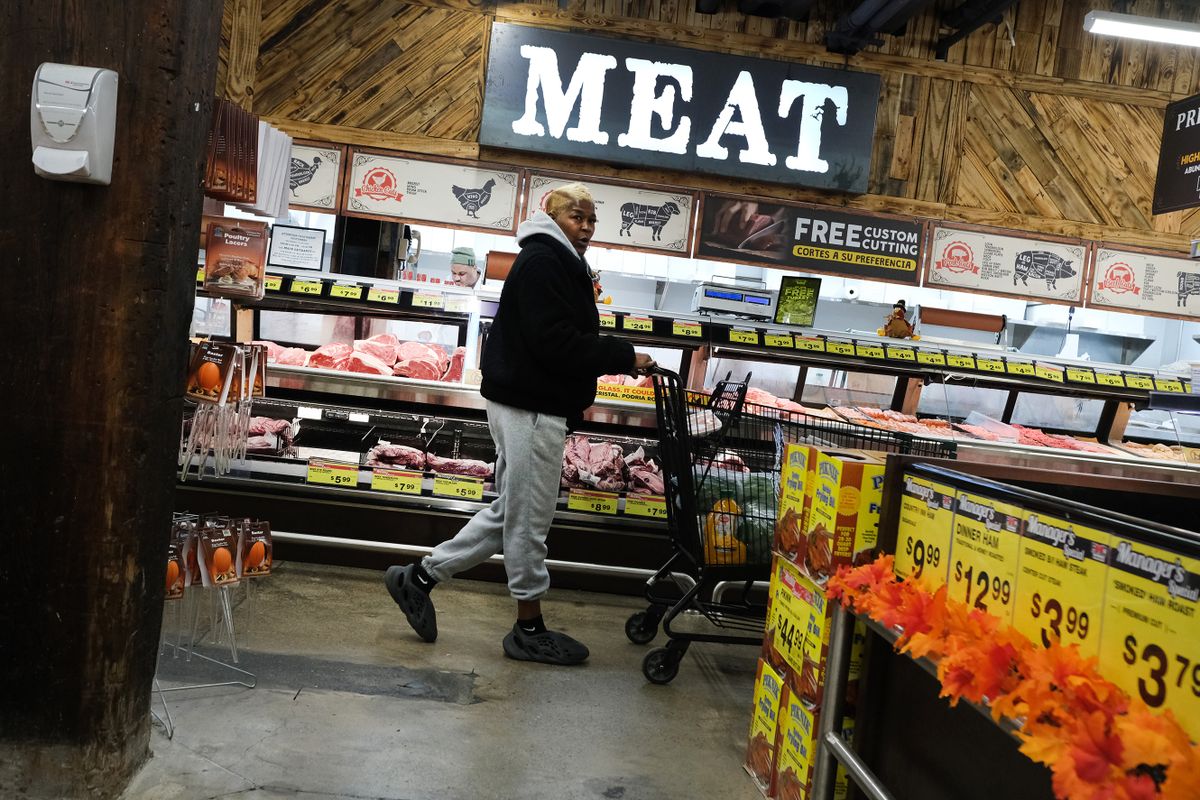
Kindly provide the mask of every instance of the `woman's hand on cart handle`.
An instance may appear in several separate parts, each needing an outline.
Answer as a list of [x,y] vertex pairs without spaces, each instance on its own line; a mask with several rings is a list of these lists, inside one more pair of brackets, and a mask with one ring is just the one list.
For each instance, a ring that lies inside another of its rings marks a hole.
[[658,366],[651,356],[645,353],[636,352],[635,355],[635,362],[632,374],[636,376],[639,375],[647,375]]

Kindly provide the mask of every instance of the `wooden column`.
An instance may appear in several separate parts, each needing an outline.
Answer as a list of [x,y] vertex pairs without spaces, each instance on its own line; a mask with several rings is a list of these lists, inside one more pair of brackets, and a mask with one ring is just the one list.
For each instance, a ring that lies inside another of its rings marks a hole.
[[[201,200],[200,180],[204,144],[211,114],[221,12],[221,0],[10,0],[0,5],[0,137],[7,147],[0,164],[0,264],[6,279],[0,293],[0,341],[4,342],[0,387],[4,433],[0,435],[0,543],[0,791],[2,797],[105,798],[117,796],[148,753],[150,693],[160,627],[188,324],[191,315]],[[34,72],[42,61],[111,68],[120,75],[112,185],[107,187],[48,181],[36,176],[31,164],[29,108]]]

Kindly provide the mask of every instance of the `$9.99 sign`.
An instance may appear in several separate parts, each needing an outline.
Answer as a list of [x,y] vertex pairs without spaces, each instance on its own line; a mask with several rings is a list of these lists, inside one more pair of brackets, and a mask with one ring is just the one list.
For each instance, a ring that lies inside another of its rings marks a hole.
[[1200,630],[1196,617],[1200,600],[1200,561],[1125,539],[1114,538],[1110,549],[1100,646],[1100,672],[1153,709],[1169,708],[1194,739],[1200,737]]
[[922,579],[928,586],[935,587],[946,583],[953,530],[954,508],[954,490],[947,486],[922,478],[906,474],[903,478],[895,568],[898,577]]

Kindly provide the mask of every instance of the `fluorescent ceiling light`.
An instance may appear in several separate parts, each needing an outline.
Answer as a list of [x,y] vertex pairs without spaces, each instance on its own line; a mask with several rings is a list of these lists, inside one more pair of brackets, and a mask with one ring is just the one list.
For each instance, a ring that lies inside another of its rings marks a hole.
[[1099,35],[1108,35],[1185,46],[1200,47],[1200,26],[1194,24],[1104,11],[1091,11],[1085,16],[1084,25],[1085,31]]

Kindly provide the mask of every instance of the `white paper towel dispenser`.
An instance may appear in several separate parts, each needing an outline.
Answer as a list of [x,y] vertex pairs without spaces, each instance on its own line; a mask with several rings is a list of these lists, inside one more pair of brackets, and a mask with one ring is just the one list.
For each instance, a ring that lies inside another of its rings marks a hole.
[[36,71],[31,101],[31,133],[35,171],[41,176],[50,179],[108,185],[111,181],[118,82],[117,72],[108,69],[49,63],[43,63]]

